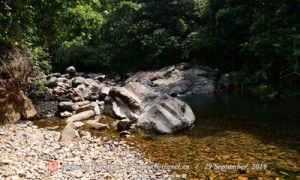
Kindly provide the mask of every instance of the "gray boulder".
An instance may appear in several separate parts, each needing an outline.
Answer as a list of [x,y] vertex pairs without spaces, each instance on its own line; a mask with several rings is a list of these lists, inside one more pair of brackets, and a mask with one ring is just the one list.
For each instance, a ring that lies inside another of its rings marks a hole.
[[86,81],[86,79],[82,77],[75,77],[72,82],[72,87],[74,88],[82,84],[88,84]]
[[66,73],[70,75],[69,76],[70,78],[75,77],[76,73],[76,68],[74,66],[70,66],[66,69]]
[[130,84],[126,84],[126,86],[122,87],[115,87],[110,90],[109,95],[105,99],[104,113],[117,118],[120,119],[125,119],[127,118],[131,120],[137,120],[140,115],[141,115],[142,111],[142,109],[152,100],[159,95],[154,92],[150,90],[143,85],[139,83],[128,83]]
[[[131,121],[126,124],[124,120],[124,127],[127,128],[127,125],[137,122],[137,125],[143,128],[153,130],[162,133],[173,133],[180,130],[185,129],[191,126],[195,122],[195,117],[191,109],[187,104],[180,100],[172,97],[166,94],[163,94],[156,92],[150,87],[137,82],[131,82],[122,87],[116,87],[111,89],[108,96],[105,99],[105,104],[104,113],[119,119],[128,119]],[[119,125],[120,129],[124,128]]]
[[101,92],[99,96],[99,99],[104,100],[107,95],[108,97],[109,92],[111,89],[111,87],[107,87],[105,86],[101,88]]
[[52,88],[54,88],[58,86],[58,83],[55,81],[46,81],[44,85],[47,87]]
[[76,103],[70,102],[60,102],[59,105],[59,109],[67,111],[76,111],[80,108],[79,107]]
[[28,96],[31,100],[40,101],[52,101],[53,99],[52,93],[47,90],[46,91],[38,89],[34,89],[30,91]]
[[76,95],[83,99],[88,96],[91,92],[91,89],[85,85],[84,84],[80,84],[80,85],[73,89]]
[[68,79],[64,77],[60,77],[59,79],[58,77],[56,81],[62,83],[69,83],[69,80]]
[[99,96],[101,92],[101,87],[94,85],[90,87],[90,93],[84,98],[87,100],[94,101],[100,98],[99,97]]
[[171,67],[166,67],[156,71],[140,72],[137,73],[125,81],[125,84],[128,84],[130,82],[139,82],[150,86],[157,92],[162,93],[166,93],[170,95],[182,94],[187,93],[194,93],[199,94],[206,93],[210,93],[214,92],[214,81],[215,77],[214,73],[215,73],[213,69],[202,67],[196,67],[191,69],[185,70],[181,70],[180,68],[173,66],[169,66]]
[[118,130],[121,131],[130,129],[130,127],[132,123],[132,121],[128,119],[123,119],[119,121],[117,125]]
[[95,107],[91,104],[86,104],[88,105],[84,105],[80,107],[79,108],[76,112],[79,113],[91,110],[95,109],[93,108]]
[[101,92],[101,87],[98,85],[91,85],[81,84],[79,85],[75,88],[73,90],[76,95],[81,98],[86,100],[93,101],[97,100],[98,99]]
[[65,93],[65,89],[61,87],[57,87],[55,88],[50,92],[52,92],[52,96],[59,96],[64,94]]
[[49,74],[47,77],[48,80],[52,78],[53,77],[57,78],[61,77],[61,74],[59,73],[51,73],[53,74]]
[[155,130],[161,133],[173,133],[182,129],[188,128],[192,126],[195,120],[195,116],[192,111],[190,107],[185,103],[179,99],[173,98],[165,94],[165,95],[161,96],[154,100],[153,105],[146,108],[146,112],[142,114],[142,115],[138,120],[137,125],[142,128],[151,130]]
[[47,79],[48,81],[52,81],[53,82],[57,81],[58,77],[52,76],[49,77],[48,75]]

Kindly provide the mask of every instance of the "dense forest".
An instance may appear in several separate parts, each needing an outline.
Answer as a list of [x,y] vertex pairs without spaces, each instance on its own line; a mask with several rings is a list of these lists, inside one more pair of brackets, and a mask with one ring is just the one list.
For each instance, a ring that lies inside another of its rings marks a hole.
[[236,76],[239,81],[245,84],[271,84],[278,81],[281,77],[294,72],[299,72],[300,42],[300,0],[292,0],[271,1],[265,0],[150,0],[75,0],[71,1],[57,0],[0,0],[0,49],[2,63],[20,56],[31,61],[35,73],[41,74],[63,69],[72,64],[81,71],[113,72],[122,73],[153,69],[184,62],[191,64],[211,66],[225,72],[236,71]]

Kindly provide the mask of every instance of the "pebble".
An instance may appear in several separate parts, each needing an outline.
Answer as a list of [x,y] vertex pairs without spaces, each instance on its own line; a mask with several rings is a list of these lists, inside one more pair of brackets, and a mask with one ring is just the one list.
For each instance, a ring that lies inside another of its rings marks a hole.
[[61,147],[58,143],[54,143],[53,142],[52,147],[56,149],[60,149]]
[[238,179],[239,180],[248,180],[248,177],[239,176]]
[[59,126],[55,126],[51,127],[46,127],[47,130],[55,130],[59,128]]
[[[99,177],[106,179],[131,179],[134,174],[128,169],[137,164],[143,165],[148,164],[155,164],[147,159],[140,153],[132,147],[126,144],[126,141],[121,141],[106,137],[100,138],[96,138],[89,136],[81,139],[80,143],[72,142],[59,142],[57,138],[59,133],[45,129],[38,129],[30,124],[22,125],[8,125],[0,126],[1,137],[0,150],[0,177],[6,175],[6,179],[92,179],[99,179]],[[82,166],[93,165],[108,165],[104,168],[96,170],[90,169],[88,170]],[[166,172],[161,170],[154,170],[151,174],[162,174]],[[140,169],[139,173],[150,173],[146,170]],[[47,169],[52,167],[55,173],[52,173]],[[59,164],[57,171],[54,167]],[[114,165],[119,169],[113,169]],[[38,137],[46,137],[48,138],[36,138]]]

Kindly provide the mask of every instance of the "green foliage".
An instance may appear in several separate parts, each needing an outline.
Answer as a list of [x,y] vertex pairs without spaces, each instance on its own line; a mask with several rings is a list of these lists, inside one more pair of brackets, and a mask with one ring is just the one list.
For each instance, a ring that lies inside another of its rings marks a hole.
[[41,47],[37,46],[38,47],[30,48],[28,52],[29,56],[33,62],[33,70],[32,75],[35,76],[39,76],[51,73],[52,67],[50,63],[51,62],[50,59],[49,55],[46,51],[46,50]]
[[57,53],[58,64],[62,65],[60,66],[65,66],[74,63],[76,64],[81,63],[85,63],[87,64],[89,59],[87,59],[93,51],[93,49],[92,48],[88,46],[88,38],[85,38],[85,36],[81,36],[77,37],[71,41],[67,41],[63,42],[60,48],[58,48]]
[[87,34],[86,38],[91,39],[89,38],[95,37],[98,35],[99,29],[104,21],[101,13],[97,11],[101,8],[100,4],[98,3],[93,2],[92,4],[84,4],[86,5],[79,4],[73,7],[69,7],[65,9],[65,11],[60,12],[62,11],[57,12],[59,24],[61,25],[59,34],[60,34],[62,39],[68,40],[72,40],[72,39],[77,37],[78,36]]
[[261,65],[261,69],[267,74],[267,78],[271,80],[277,81],[280,76],[299,70],[298,60],[299,58],[299,44],[296,39],[299,35],[299,30],[300,24],[298,20],[300,16],[298,12],[300,6],[298,1],[290,0],[292,1],[284,1],[275,3],[267,2],[264,4],[259,4],[257,7],[258,10],[253,14],[253,20],[249,30],[251,36],[242,46],[259,60]]
[[273,83],[279,80],[281,76],[294,72],[299,71],[300,43],[300,4],[299,0],[269,1],[264,0],[258,1],[247,0],[243,1],[221,0],[154,0],[150,1],[142,0],[109,0],[105,1],[89,0],[65,1],[61,0],[49,1],[40,0],[34,1],[16,1],[9,0],[0,2],[1,7],[0,14],[0,52],[4,54],[12,49],[22,50],[30,56],[37,71],[48,73],[51,69],[50,64],[55,68],[63,69],[67,66],[72,65],[76,66],[79,70],[124,72],[152,69],[184,62],[194,64],[203,64],[218,68],[224,71],[237,71],[236,77],[240,83],[247,85],[265,83]]

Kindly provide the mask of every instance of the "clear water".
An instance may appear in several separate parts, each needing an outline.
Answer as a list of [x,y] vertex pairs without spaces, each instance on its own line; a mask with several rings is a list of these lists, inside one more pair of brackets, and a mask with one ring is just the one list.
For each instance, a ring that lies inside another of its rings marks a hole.
[[[264,179],[274,179],[277,177],[281,177],[289,179],[300,179],[300,100],[265,100],[254,97],[235,94],[227,94],[217,95],[211,94],[209,95],[195,95],[178,97],[190,105],[194,112],[197,118],[195,125],[191,130],[187,130],[176,134],[168,135],[159,135],[140,131],[133,134],[127,141],[134,146],[144,152],[146,157],[157,163],[165,165],[179,165],[189,167],[188,169],[175,170],[172,172],[176,175],[186,174],[189,179],[193,178],[198,179],[237,179],[240,177],[247,177],[250,179],[256,179],[260,177]],[[120,138],[117,131],[113,128],[114,120],[105,116],[99,121],[110,124],[110,130],[100,131],[91,130],[85,126],[83,130],[90,130],[94,136],[107,136],[116,138]],[[247,165],[249,168],[245,170],[221,170],[208,167],[215,164],[224,165]],[[60,125],[60,131],[65,124],[64,120],[49,120],[36,121],[37,126],[43,127]]]
[[[197,118],[196,124],[193,130],[187,133],[193,137],[201,137],[227,131],[238,131],[250,134],[260,139],[269,143],[274,143],[278,145],[287,146],[292,149],[300,150],[300,99],[292,100],[285,100],[275,99],[277,100],[260,99],[256,97],[248,96],[244,96],[237,94],[227,94],[219,95],[209,94],[211,95],[206,95],[184,96],[180,98],[189,104],[192,108]],[[290,141],[292,143],[286,143]]]

